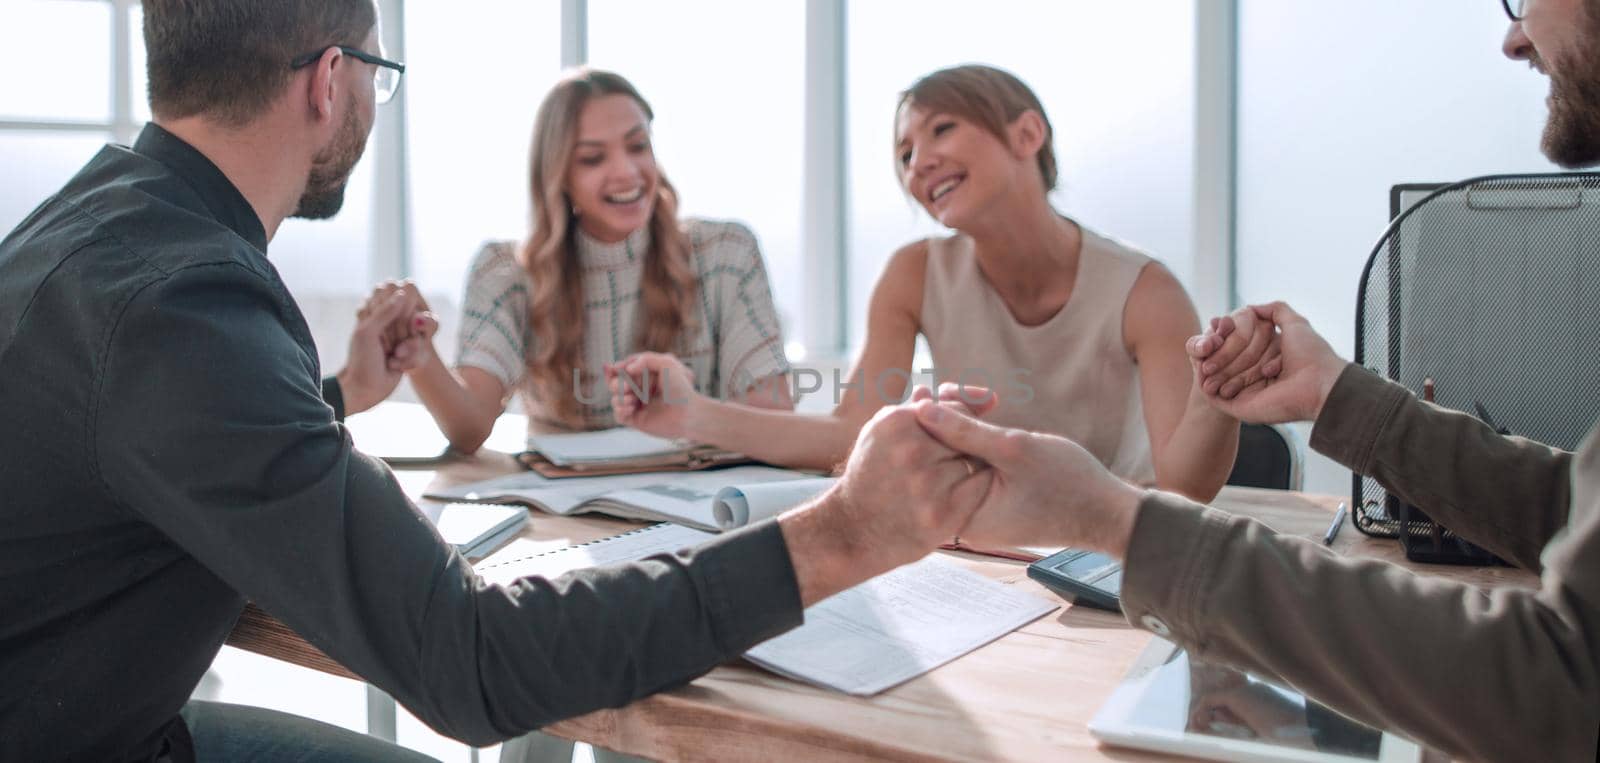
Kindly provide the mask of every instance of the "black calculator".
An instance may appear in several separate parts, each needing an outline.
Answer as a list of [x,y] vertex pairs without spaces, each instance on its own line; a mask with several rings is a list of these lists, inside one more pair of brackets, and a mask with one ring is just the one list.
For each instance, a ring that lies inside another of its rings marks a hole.
[[1107,555],[1083,550],[1067,549],[1030,564],[1027,569],[1028,576],[1054,591],[1069,601],[1115,612],[1121,612],[1119,596],[1123,569],[1117,560]]

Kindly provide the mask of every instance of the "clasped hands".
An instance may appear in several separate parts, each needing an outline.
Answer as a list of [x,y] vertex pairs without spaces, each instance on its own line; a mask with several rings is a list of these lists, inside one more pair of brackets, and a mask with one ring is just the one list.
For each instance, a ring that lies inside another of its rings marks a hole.
[[394,390],[405,373],[421,367],[433,357],[432,339],[438,328],[438,321],[414,284],[409,281],[387,281],[377,286],[358,311],[356,327],[352,332],[345,366],[337,375],[345,399],[346,415],[364,411],[387,398]]

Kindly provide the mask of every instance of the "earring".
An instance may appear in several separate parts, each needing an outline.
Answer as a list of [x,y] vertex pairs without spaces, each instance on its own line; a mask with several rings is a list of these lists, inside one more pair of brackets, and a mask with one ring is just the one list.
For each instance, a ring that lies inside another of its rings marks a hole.
[[574,217],[581,217],[582,213],[581,209],[578,205],[574,203],[571,207],[571,212]]

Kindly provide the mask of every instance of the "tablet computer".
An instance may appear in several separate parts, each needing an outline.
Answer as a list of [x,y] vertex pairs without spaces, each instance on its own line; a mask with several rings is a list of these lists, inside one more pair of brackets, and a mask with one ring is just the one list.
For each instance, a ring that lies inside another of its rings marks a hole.
[[1090,734],[1109,744],[1221,761],[1324,763],[1418,763],[1422,751],[1415,743],[1355,722],[1293,691],[1228,668],[1190,659],[1185,650],[1155,637],[1089,725]]

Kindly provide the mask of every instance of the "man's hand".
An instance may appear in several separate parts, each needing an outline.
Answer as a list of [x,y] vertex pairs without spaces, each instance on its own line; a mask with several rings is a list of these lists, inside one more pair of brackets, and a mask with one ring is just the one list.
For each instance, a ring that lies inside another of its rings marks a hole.
[[[1267,327],[1276,326],[1281,357],[1267,357],[1259,374],[1245,376],[1245,380],[1256,379],[1243,387],[1235,384],[1236,379],[1223,384],[1213,394],[1208,388],[1208,401],[1219,410],[1242,420],[1254,423],[1281,423],[1316,419],[1329,393],[1347,364],[1310,325],[1306,319],[1281,302],[1247,308]],[[1236,364],[1220,352],[1204,361],[1224,367],[1223,373],[1236,369]]]
[[[988,491],[992,476],[930,438],[919,423],[915,406],[930,405],[966,409],[954,395],[944,403],[933,402],[933,393],[919,388],[912,403],[882,408],[861,431],[842,477],[832,489],[812,503],[784,514],[779,520],[791,552],[803,602],[807,606],[876,575],[925,556],[964,527]],[[993,406],[992,395],[970,387],[966,394],[980,411]]]
[[434,354],[432,339],[438,328],[438,320],[413,282],[390,280],[378,285],[357,313],[359,323],[385,301],[400,293],[411,301],[412,310],[381,329],[381,341],[391,371],[409,372],[420,368],[432,359]]
[[438,324],[413,285],[390,282],[378,287],[358,312],[356,327],[352,333],[345,367],[336,375],[344,397],[347,416],[367,410],[391,395],[405,372],[418,367],[431,357],[431,340]]
[[1209,330],[1188,340],[1186,346],[1197,381],[1205,395],[1230,399],[1245,388],[1274,377],[1281,371],[1281,349],[1276,327],[1270,322],[1258,316],[1252,307],[1246,306],[1227,316],[1212,319]]
[[942,445],[983,463],[972,479],[977,485],[982,476],[990,475],[980,508],[959,532],[962,539],[984,547],[1012,547],[1024,545],[1067,545],[1097,550],[1119,558],[1124,557],[1142,492],[1112,475],[1093,455],[1066,438],[992,426],[950,406],[924,401],[915,405],[919,425]]

